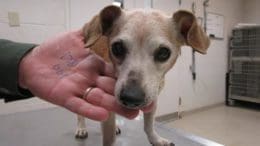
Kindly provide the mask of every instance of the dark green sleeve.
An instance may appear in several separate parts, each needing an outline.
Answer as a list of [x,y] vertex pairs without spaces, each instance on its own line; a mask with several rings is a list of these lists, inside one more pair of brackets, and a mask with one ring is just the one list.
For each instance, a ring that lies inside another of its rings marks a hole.
[[19,88],[18,83],[18,76],[19,64],[24,55],[37,45],[31,44],[19,43],[6,40],[0,39],[0,98],[4,98],[5,102],[21,99],[25,99],[33,96],[30,92],[30,91]]

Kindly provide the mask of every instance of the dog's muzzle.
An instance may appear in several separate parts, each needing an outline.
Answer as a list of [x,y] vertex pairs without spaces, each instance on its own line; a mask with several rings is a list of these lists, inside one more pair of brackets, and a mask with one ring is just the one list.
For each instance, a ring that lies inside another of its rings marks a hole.
[[128,85],[122,88],[119,96],[119,102],[124,106],[128,108],[137,108],[141,107],[145,105],[145,93],[142,88],[137,85],[131,84],[133,85]]

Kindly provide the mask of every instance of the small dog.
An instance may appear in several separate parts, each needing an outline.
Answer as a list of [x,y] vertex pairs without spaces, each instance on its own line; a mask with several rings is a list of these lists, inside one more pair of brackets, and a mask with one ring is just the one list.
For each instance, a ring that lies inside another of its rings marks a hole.
[[[166,73],[176,62],[181,46],[188,45],[200,53],[205,54],[210,43],[209,39],[198,24],[194,15],[188,11],[180,10],[176,12],[170,17],[161,12],[156,10],[137,10],[127,11],[115,6],[107,6],[96,16],[88,23],[84,27],[85,42],[87,47],[91,47],[95,52],[106,60],[110,60],[113,64],[116,70],[116,74],[117,80],[114,92],[118,102],[125,107],[133,109],[139,109],[157,102],[157,98],[164,84],[164,77]],[[159,136],[155,131],[153,127],[154,121],[154,115],[156,108],[154,108],[151,113],[144,113],[144,129],[150,142],[154,146],[174,146],[173,143]],[[115,140],[116,131],[115,116],[113,112],[107,121],[102,123],[103,139],[103,146],[112,146]],[[76,133],[76,137],[82,138],[87,137],[84,118],[80,116],[78,118],[78,127]],[[105,46],[100,47],[99,43],[107,45],[108,50],[99,50]]]

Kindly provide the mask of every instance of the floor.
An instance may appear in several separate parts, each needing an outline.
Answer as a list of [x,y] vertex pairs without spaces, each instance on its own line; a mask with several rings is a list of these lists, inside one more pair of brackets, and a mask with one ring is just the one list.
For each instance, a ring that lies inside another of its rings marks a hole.
[[[92,120],[86,120],[88,132],[88,139],[84,140],[75,139],[76,122],[76,115],[64,109],[55,107],[57,108],[52,108],[20,113],[11,114],[5,115],[0,115],[0,146],[35,146],[33,145],[41,146],[101,146],[102,140],[102,133],[100,129],[100,123]],[[121,130],[121,134],[117,136],[116,141],[114,146],[151,146],[143,130],[143,125],[142,114],[140,117],[133,120],[128,120],[117,115],[118,125]],[[160,123],[155,123],[155,129],[160,135],[176,144],[176,146],[224,146],[208,140],[203,138],[186,133],[180,130],[169,128],[164,125]]]
[[[187,115],[181,119],[177,120],[167,123],[168,126],[186,131],[186,132],[194,134],[217,142],[225,145],[226,146],[252,146],[260,143],[260,110],[255,108],[254,109],[245,107],[228,107],[224,106],[221,106]],[[55,106],[46,102],[36,98],[33,98],[28,100],[24,100],[7,104],[5,104],[0,100],[0,115],[13,113],[20,112],[29,111],[41,108],[41,109],[53,107]]]
[[3,100],[0,100],[0,115],[4,115],[14,113],[30,111],[40,109],[44,109],[52,107],[55,107],[55,105],[49,103],[38,98],[30,98],[30,99],[15,101],[16,102],[11,102],[7,104],[5,104]]
[[174,128],[181,129],[185,131],[217,142],[225,145],[226,146],[252,146],[260,144],[260,110],[255,108],[235,107],[228,107],[223,105],[223,106],[216,107],[208,110],[195,113],[182,118],[182,119],[170,122],[167,125]]

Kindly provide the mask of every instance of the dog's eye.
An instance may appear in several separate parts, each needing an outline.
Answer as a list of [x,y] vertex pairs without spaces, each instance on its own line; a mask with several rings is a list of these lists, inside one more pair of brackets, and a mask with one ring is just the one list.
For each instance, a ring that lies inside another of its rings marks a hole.
[[154,60],[158,62],[163,62],[167,61],[170,57],[171,53],[170,49],[169,49],[165,47],[160,47],[159,49],[155,51],[154,56]]
[[112,44],[112,46],[111,51],[114,56],[118,59],[122,59],[126,57],[125,56],[127,52],[127,51],[123,43],[124,42],[119,41],[121,42],[116,42]]

